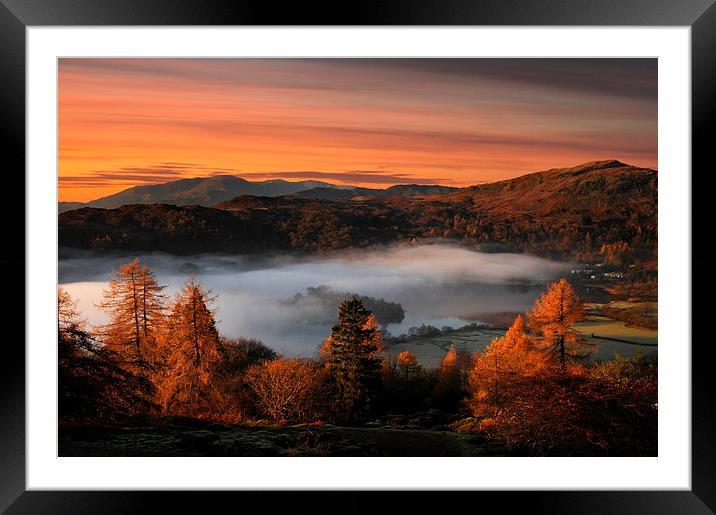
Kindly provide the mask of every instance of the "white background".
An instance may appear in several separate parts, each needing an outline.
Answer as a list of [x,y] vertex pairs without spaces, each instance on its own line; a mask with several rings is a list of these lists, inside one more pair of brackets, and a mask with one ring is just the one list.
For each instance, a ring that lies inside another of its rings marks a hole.
[[[27,489],[84,489],[258,489],[352,488],[381,489],[690,489],[690,367],[691,345],[690,302],[690,28],[499,28],[495,27],[423,28],[138,28],[56,28],[28,27],[27,222],[28,268],[27,289]],[[292,56],[417,57],[659,57],[659,341],[659,457],[650,458],[372,458],[57,458],[56,357],[57,216],[57,57]]]

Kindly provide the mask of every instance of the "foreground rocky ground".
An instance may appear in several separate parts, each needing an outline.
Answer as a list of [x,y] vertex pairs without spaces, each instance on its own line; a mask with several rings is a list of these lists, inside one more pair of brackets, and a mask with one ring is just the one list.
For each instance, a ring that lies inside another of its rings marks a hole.
[[233,425],[216,424],[198,420],[174,418],[152,426],[110,427],[83,427],[61,428],[59,432],[59,456],[396,456],[504,456],[510,453],[500,445],[473,434],[421,428],[409,425],[384,425],[380,427],[374,422],[367,427],[307,426]]

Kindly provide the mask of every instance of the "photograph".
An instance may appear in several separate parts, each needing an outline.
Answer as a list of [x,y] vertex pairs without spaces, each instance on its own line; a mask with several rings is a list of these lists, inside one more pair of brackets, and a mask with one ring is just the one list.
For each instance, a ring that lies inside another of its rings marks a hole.
[[58,452],[60,457],[170,456],[189,457],[658,457],[658,58],[216,58],[62,57],[57,60],[57,296]]

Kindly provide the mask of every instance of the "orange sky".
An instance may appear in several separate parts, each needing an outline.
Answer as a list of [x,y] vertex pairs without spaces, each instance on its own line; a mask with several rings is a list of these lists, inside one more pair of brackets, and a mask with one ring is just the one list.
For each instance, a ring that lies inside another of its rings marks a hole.
[[613,59],[72,59],[59,60],[59,200],[88,201],[137,185],[218,174],[234,174],[249,180],[280,178],[289,180],[318,179],[334,183],[383,188],[397,183],[425,183],[461,186],[513,177],[527,172],[613,158],[635,165],[657,168],[657,60]]

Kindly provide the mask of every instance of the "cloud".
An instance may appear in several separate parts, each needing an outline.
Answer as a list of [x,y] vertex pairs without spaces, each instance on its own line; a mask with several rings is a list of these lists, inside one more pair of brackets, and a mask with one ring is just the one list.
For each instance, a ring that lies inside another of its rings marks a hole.
[[[312,355],[318,346],[330,333],[330,324],[308,320],[305,313],[287,306],[286,300],[313,287],[324,285],[337,291],[351,292],[401,304],[407,318],[399,325],[391,325],[388,329],[395,334],[405,333],[410,326],[426,323],[458,327],[476,319],[480,313],[507,311],[525,311],[542,291],[546,282],[562,275],[570,268],[568,264],[526,255],[506,254],[485,254],[453,245],[437,244],[421,246],[393,245],[382,249],[345,252],[327,257],[300,258],[294,255],[272,256],[174,256],[158,253],[137,256],[155,272],[160,284],[168,285],[167,294],[173,295],[192,272],[207,289],[215,293],[219,329],[223,335],[259,338],[275,349],[288,355]],[[105,323],[105,317],[96,305],[113,271],[136,256],[131,255],[83,253],[79,251],[59,261],[59,280],[79,303],[80,308],[91,324]]]
[[434,177],[416,177],[406,173],[387,173],[375,170],[360,170],[356,171],[324,172],[316,171],[294,171],[272,172],[247,172],[240,174],[244,178],[256,178],[265,179],[286,178],[319,179],[330,180],[345,183],[365,183],[389,185],[413,183],[416,184],[450,184],[454,182],[450,179]]
[[188,177],[191,172],[197,172],[193,175],[222,175],[228,172],[237,172],[237,169],[212,167],[200,164],[192,163],[163,162],[155,165],[120,167],[114,170],[96,170],[88,175],[76,175],[72,176],[62,175],[58,178],[60,185],[64,187],[89,187],[106,186],[116,184],[123,184],[142,185],[163,183]]
[[[655,59],[403,59],[260,59],[71,59],[59,61],[60,176],[75,175],[59,184],[73,189],[71,196],[82,201],[113,193],[129,185],[152,184],[181,177],[168,172],[182,172],[184,177],[252,173],[248,177],[311,177],[361,185],[434,182],[461,185],[511,178],[532,170],[540,170],[614,156],[633,165],[655,167],[657,163],[657,68]],[[384,174],[372,173],[385,167]]]

